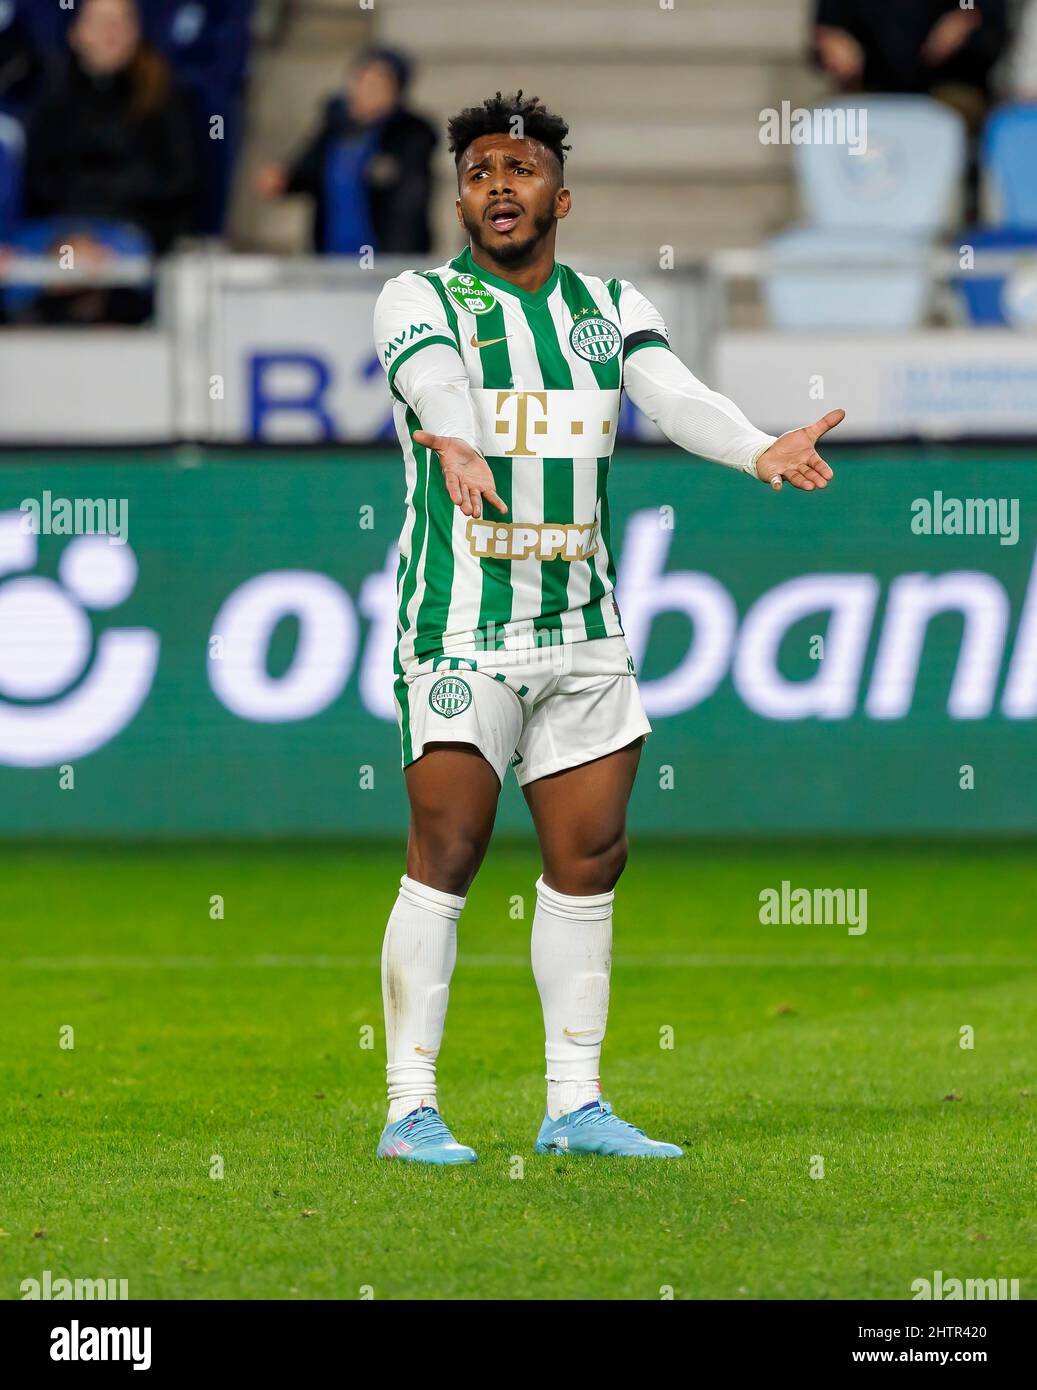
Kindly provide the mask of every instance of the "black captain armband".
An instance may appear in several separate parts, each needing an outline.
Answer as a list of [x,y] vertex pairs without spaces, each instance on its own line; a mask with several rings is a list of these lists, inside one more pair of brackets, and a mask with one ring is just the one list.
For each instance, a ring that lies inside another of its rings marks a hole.
[[624,358],[628,357],[633,352],[640,348],[651,345],[658,345],[670,350],[670,345],[664,333],[656,329],[647,329],[635,332],[627,336],[624,342]]

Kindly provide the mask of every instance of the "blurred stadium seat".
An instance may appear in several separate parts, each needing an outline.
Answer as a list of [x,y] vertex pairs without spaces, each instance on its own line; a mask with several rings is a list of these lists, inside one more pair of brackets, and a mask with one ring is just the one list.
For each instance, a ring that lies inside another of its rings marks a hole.
[[781,234],[770,245],[772,268],[765,279],[764,294],[771,323],[780,328],[907,328],[919,324],[925,315],[930,285],[927,249],[955,209],[965,165],[965,122],[948,108],[926,97],[875,98],[854,107],[867,114],[866,147],[858,151],[846,143],[806,143],[795,146],[795,164],[802,200],[810,225]]
[[[146,34],[172,63],[177,79],[191,99],[196,140],[203,174],[197,229],[202,234],[219,235],[225,226],[232,179],[243,134],[245,78],[249,64],[253,0],[139,0]],[[222,138],[212,139],[212,123],[216,117],[222,121]]]
[[764,281],[764,292],[770,321],[777,327],[788,329],[893,329],[917,326],[924,317],[930,291],[928,243],[917,235],[887,232],[878,240],[873,231],[805,227],[780,234],[770,245],[771,268]]
[[[988,228],[967,232],[962,239],[980,256],[980,267],[962,274],[955,283],[971,324],[979,327],[1012,327],[1032,329],[1037,326],[1037,308],[1031,286],[1037,271],[1037,229],[1030,231],[1011,228]],[[1023,262],[1021,266],[1007,271],[987,272],[982,268],[982,253],[1006,254],[1015,253],[1030,253],[1030,268]]]
[[7,240],[21,215],[24,153],[24,134],[21,124],[11,116],[0,114],[0,238]]
[[[99,217],[83,218],[53,217],[21,221],[9,231],[7,239],[12,250],[20,257],[41,258],[55,245],[78,236],[87,236],[115,258],[138,262],[151,260],[155,251],[144,231],[132,224]],[[12,318],[24,313],[45,290],[47,285],[21,282],[3,287],[2,298],[5,313]]]
[[987,124],[982,144],[983,169],[996,202],[994,224],[1022,231],[1037,231],[1037,104],[1018,104],[1004,107],[994,113]]
[[[866,150],[858,153],[846,143],[800,144],[793,149],[800,195],[810,224],[816,227],[862,229],[934,235],[956,214],[965,162],[965,129],[963,120],[947,106],[927,97],[901,96],[858,100],[852,103],[855,110],[868,112]],[[836,111],[847,102],[828,108]]]
[[978,252],[1030,254],[1029,259],[1010,271],[986,274],[981,268],[961,276],[956,285],[971,323],[983,327],[1010,327],[1032,329],[1037,327],[1037,302],[1034,291],[1037,262],[1037,105],[1022,104],[1003,107],[991,117],[984,132],[981,149],[984,180],[989,194],[993,225],[965,231],[961,240]]

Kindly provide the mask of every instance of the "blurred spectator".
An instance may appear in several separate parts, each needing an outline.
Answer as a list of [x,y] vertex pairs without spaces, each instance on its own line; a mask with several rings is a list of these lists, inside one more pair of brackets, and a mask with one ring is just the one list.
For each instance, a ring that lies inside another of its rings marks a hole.
[[955,0],[817,0],[814,42],[818,62],[841,90],[932,95],[959,109],[973,131],[979,128],[990,102],[989,80],[992,69],[1007,42],[1005,0],[978,0],[975,8],[965,9]]
[[0,112],[16,116],[23,114],[36,93],[42,70],[42,61],[32,35],[14,0],[0,0]]
[[[135,245],[163,254],[191,225],[196,168],[188,119],[165,58],[143,39],[135,0],[83,0],[69,34],[70,54],[51,81],[28,127],[25,208],[30,217],[46,219],[50,246],[73,245],[77,265],[103,262]],[[43,317],[84,321],[135,321],[146,314],[149,296],[138,291],[112,289],[44,295]],[[126,223],[137,231],[127,235]]]
[[[175,82],[185,96],[194,142],[199,181],[192,231],[208,235],[221,235],[225,224],[232,174],[242,138],[246,73],[251,43],[251,20],[256,0],[135,0],[143,37],[157,48],[172,66]],[[0,31],[5,10],[16,14],[38,50],[48,56],[66,53],[70,30],[81,8],[81,1],[64,8],[55,0],[0,0]],[[3,38],[0,32],[0,64]]]
[[319,130],[289,166],[270,165],[258,174],[257,190],[268,199],[301,192],[314,199],[312,240],[315,251],[336,254],[354,253],[366,244],[386,253],[427,253],[431,245],[428,210],[431,192],[431,157],[438,138],[428,121],[405,108],[404,99],[411,70],[405,57],[391,50],[372,49],[362,54],[352,71],[345,94],[328,100]]

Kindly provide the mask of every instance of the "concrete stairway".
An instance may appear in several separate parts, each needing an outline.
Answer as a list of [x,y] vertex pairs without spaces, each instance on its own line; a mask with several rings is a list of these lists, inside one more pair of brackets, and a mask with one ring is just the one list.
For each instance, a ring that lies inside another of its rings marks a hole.
[[[663,247],[672,247],[679,266],[716,247],[754,245],[795,216],[788,149],[759,143],[760,111],[788,99],[795,104],[810,102],[821,87],[805,63],[810,0],[671,0],[592,0],[418,0],[378,0],[365,9],[355,0],[297,0],[276,44],[264,47],[254,67],[251,124],[235,210],[234,237],[240,247],[287,251],[303,249],[307,210],[296,201],[261,206],[249,191],[251,172],[261,163],[291,151],[311,124],[320,99],[340,83],[351,56],[368,41],[398,46],[417,62],[412,104],[442,128],[449,114],[500,89],[533,92],[569,119],[573,149],[567,171],[575,208],[565,232],[565,257],[616,255],[654,262]],[[435,223],[441,254],[459,245],[453,210],[454,170],[444,142],[439,152]]]
[[[678,265],[718,246],[755,244],[795,215],[787,149],[759,143],[760,111],[785,99],[808,101],[819,87],[805,65],[809,0],[673,0],[674,9],[662,9],[658,0],[532,0],[519,6],[495,0],[377,0],[375,15],[379,41],[406,47],[419,61],[413,103],[442,123],[449,114],[500,89],[533,91],[570,121],[572,150],[567,175],[574,194],[574,212],[565,230],[566,255],[634,254],[653,261],[663,246],[672,246]],[[454,189],[453,165],[444,149],[437,226],[445,250],[457,243],[450,197]]]

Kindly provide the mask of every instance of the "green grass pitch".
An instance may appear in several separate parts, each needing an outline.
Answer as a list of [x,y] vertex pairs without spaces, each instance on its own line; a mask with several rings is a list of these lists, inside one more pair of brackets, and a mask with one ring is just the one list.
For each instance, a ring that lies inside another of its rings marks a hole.
[[[1018,1278],[1023,1299],[1037,1292],[1037,1003],[1034,934],[1037,858],[1031,846],[666,847],[636,842],[617,897],[613,994],[602,1075],[618,1114],[687,1149],[682,1162],[536,1158],[531,1149],[543,1111],[542,1029],[527,954],[538,862],[530,847],[495,845],[468,898],[440,1068],[441,1105],[457,1136],[479,1150],[478,1166],[432,1171],[373,1159],[384,1111],[378,951],[402,862],[395,847],[5,848],[0,856],[0,1104],[0,1297],[17,1298],[26,1277],[128,1278],[130,1298],[489,1298],[764,1299],[910,1298],[915,1278]],[[837,926],[761,926],[757,894],[786,878],[795,885],[868,888],[868,933],[854,938]],[[225,919],[210,919],[210,898],[224,899]],[[974,1028],[974,1048],[959,1046],[962,1026]],[[58,1046],[65,1026],[74,1029],[74,1049]],[[514,894],[524,897],[524,919],[512,917]]]

